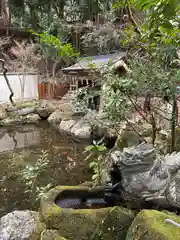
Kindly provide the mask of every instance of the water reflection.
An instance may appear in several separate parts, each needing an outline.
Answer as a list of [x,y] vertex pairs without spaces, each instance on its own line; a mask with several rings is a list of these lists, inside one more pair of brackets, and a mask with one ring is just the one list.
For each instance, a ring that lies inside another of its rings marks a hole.
[[37,128],[30,126],[28,128],[28,126],[23,129],[19,128],[18,127],[16,131],[15,132],[14,129],[5,130],[7,129],[2,129],[0,133],[0,152],[9,151],[10,151],[16,148],[16,149],[29,147],[30,146],[36,145],[40,143],[40,132],[35,129]]
[[16,209],[36,209],[37,206],[35,206],[30,195],[25,192],[26,188],[25,184],[21,181],[20,174],[25,167],[25,166],[30,164],[33,166],[41,155],[43,151],[47,151],[49,163],[44,172],[42,172],[38,179],[38,186],[44,186],[50,183],[54,186],[59,185],[76,185],[84,181],[90,180],[91,177],[89,172],[87,163],[83,160],[82,151],[87,143],[80,143],[69,137],[62,135],[55,130],[51,128],[46,124],[41,123],[39,126],[27,126],[12,128],[7,128],[1,129],[0,134],[0,189],[1,193],[0,202],[0,216]]

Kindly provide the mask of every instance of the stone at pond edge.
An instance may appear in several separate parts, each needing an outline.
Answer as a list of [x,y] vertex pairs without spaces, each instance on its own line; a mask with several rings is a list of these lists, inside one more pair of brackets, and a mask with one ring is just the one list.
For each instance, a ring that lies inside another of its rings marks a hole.
[[51,190],[41,198],[40,211],[48,229],[54,229],[58,230],[59,234],[69,240],[76,240],[74,239],[83,240],[96,239],[101,236],[103,240],[109,240],[118,239],[125,240],[126,233],[134,218],[133,212],[123,208],[119,207],[113,207],[97,209],[63,209],[59,207],[55,204],[55,200],[57,196],[65,190],[83,190],[87,191],[90,189],[88,187],[76,186],[77,187],[61,186],[55,188]]
[[29,211],[15,211],[13,212],[8,214],[2,217],[0,221],[0,239],[3,240],[38,240],[40,237],[41,233],[45,228],[45,224],[40,222],[39,215],[37,212]]
[[91,137],[91,130],[92,132],[91,126],[87,123],[83,121],[85,120],[81,120],[77,122],[71,129],[71,133],[77,137],[81,138],[88,139]]
[[85,120],[78,120],[80,121],[75,120],[71,119],[73,120],[65,120],[61,121],[61,122],[59,126],[60,131],[63,131],[73,135],[79,138],[85,139],[89,139],[91,136],[91,126],[87,123],[83,121]]
[[73,111],[67,111],[63,112],[62,110],[58,109],[55,111],[49,116],[48,121],[50,123],[54,124],[58,124],[62,121],[64,121],[73,120],[78,121],[80,117],[79,115],[76,115],[76,113],[71,112]]
[[60,124],[60,123],[62,120],[63,115],[62,111],[58,109],[59,110],[57,110],[50,115],[48,119],[48,122],[54,124]]
[[6,118],[5,119],[0,121],[0,126],[10,126],[18,124],[20,124],[20,120],[17,118],[12,119],[8,117]]
[[142,240],[151,240],[149,239],[158,240],[179,240],[180,238],[180,228],[169,223],[164,222],[166,218],[170,219],[180,224],[180,217],[174,214],[170,213],[161,212],[154,210],[142,210],[137,216],[132,223],[131,227],[130,227],[126,237],[126,240],[137,240],[135,239]]
[[6,118],[7,117],[7,113],[5,109],[1,104],[0,106],[0,120],[2,120]]
[[19,118],[21,123],[26,124],[26,123],[29,124],[34,124],[38,123],[41,119],[38,114],[30,114],[26,116],[22,116]]
[[36,108],[34,107],[26,107],[28,108],[23,108],[19,110],[13,112],[14,115],[22,116],[26,116],[30,114],[32,114],[36,112]]
[[76,123],[76,121],[74,120],[68,120],[66,121],[62,121],[59,126],[59,129],[62,131],[69,133],[71,133],[71,129]]
[[47,101],[43,100],[44,101],[40,101],[39,105],[36,109],[37,114],[39,114],[40,118],[45,119],[46,119],[56,110],[55,106],[54,106]]
[[41,236],[41,240],[68,240],[65,238],[60,236],[59,232],[56,230],[44,230],[46,231],[42,232]]

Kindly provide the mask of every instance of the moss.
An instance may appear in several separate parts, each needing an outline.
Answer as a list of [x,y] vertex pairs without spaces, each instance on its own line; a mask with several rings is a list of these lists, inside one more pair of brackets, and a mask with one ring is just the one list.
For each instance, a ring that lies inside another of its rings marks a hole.
[[121,150],[126,147],[131,147],[135,145],[139,144],[140,140],[142,140],[139,136],[139,135],[134,132],[131,130],[132,131],[124,130],[126,131],[122,132],[122,134],[118,136],[118,138],[116,142],[116,146],[114,146],[118,149],[122,149]]
[[40,238],[41,232],[45,230],[46,228],[46,224],[42,222],[41,222],[39,214],[35,212],[31,212],[32,216],[33,216],[36,227],[35,228],[35,232],[33,233],[31,238],[29,239],[32,240],[38,240]]
[[20,110],[20,109],[32,107],[38,105],[39,102],[36,100],[30,100],[32,101],[28,101],[18,102],[16,104],[16,108]]
[[124,240],[127,231],[130,225],[134,218],[134,214],[130,211],[119,207],[113,207],[97,209],[63,209],[58,206],[54,203],[57,196],[67,190],[75,191],[75,195],[79,191],[97,191],[98,188],[89,189],[88,187],[79,186],[75,187],[57,187],[53,189],[46,195],[42,198],[40,206],[40,211],[44,220],[46,224],[49,229],[56,229],[59,231],[60,235],[70,240],[76,239],[81,240],[97,239],[97,236],[102,235],[104,240],[119,239]]
[[90,182],[86,181],[88,182],[84,182],[78,186],[93,188],[92,187],[95,185],[94,182]]
[[175,221],[175,222],[180,223],[180,217],[174,214],[166,212],[161,212],[153,210],[142,210],[137,216],[133,222],[129,230],[127,235],[126,240],[147,240],[151,239],[156,240],[179,240],[180,236],[180,228],[177,227],[171,224],[165,222],[165,219],[168,218]]
[[65,237],[60,236],[59,232],[56,230],[48,230],[44,231],[41,235],[41,240],[68,240],[64,238]]

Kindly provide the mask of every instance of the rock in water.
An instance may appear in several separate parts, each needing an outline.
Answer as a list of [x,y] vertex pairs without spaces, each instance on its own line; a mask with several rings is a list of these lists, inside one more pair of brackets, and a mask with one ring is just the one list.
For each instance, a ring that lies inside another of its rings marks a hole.
[[36,109],[35,107],[27,107],[29,108],[25,108],[18,110],[17,110],[16,114],[20,116],[26,116],[30,114],[35,113]]
[[39,214],[37,212],[29,211],[15,211],[13,212],[8,214],[2,217],[0,221],[0,240],[38,240],[40,237],[41,233],[45,228],[45,224],[40,222],[39,218]]
[[26,116],[21,116],[20,119],[21,123],[26,124],[26,123],[30,124],[34,124],[38,123],[41,119],[38,114],[30,114]]
[[83,120],[81,120],[77,122],[71,129],[71,133],[75,135],[76,137],[86,139],[90,139],[91,135],[91,128],[90,124],[87,123]]
[[48,119],[49,116],[56,110],[54,106],[49,103],[47,102],[49,101],[41,101],[39,107],[36,108],[37,115],[38,113],[39,115],[42,119]]
[[65,121],[65,120],[61,122],[59,126],[60,131],[65,131],[63,132],[71,133],[71,129],[77,122],[74,120],[69,120]]
[[7,113],[5,109],[1,104],[0,107],[0,120],[4,120],[7,116]]
[[54,124],[60,124],[60,123],[62,119],[62,111],[60,111],[59,109],[57,110],[50,115],[48,119],[48,122]]

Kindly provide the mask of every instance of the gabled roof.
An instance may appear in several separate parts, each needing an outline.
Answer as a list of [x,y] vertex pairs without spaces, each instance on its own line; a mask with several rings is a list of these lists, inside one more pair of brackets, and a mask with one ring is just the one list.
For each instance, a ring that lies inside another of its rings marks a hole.
[[63,72],[77,71],[94,69],[100,69],[104,66],[106,65],[111,61],[112,65],[114,62],[114,64],[119,61],[128,54],[124,53],[126,52],[119,52],[119,53],[103,55],[95,55],[97,56],[86,57],[79,59],[78,63],[75,64],[69,67],[62,69]]

